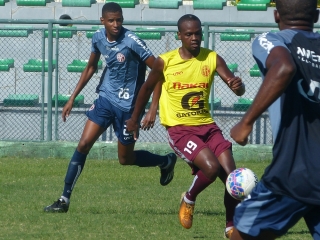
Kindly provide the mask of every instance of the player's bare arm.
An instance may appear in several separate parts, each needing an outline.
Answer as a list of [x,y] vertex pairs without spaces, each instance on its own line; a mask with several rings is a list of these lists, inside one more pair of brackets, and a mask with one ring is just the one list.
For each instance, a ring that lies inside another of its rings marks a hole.
[[231,137],[238,143],[241,145],[246,145],[248,140],[248,136],[252,130],[253,125],[256,120],[285,90],[291,81],[296,71],[296,67],[292,58],[289,52],[286,48],[278,46],[272,49],[266,61],[267,73],[263,82],[252,104],[243,117],[240,122],[233,127],[230,132]]
[[136,140],[136,131],[138,130],[139,126],[138,120],[148,101],[158,82],[162,82],[164,78],[163,73],[163,71],[164,63],[162,59],[158,57],[155,61],[152,69],[149,74],[147,79],[143,85],[142,86],[138,94],[137,99],[134,110],[131,117],[127,122],[127,131],[130,132],[134,132],[134,137]]
[[218,55],[217,56],[217,63],[216,70],[219,75],[222,79],[234,93],[238,96],[240,96],[244,94],[245,92],[245,86],[240,77],[238,77],[234,76],[234,75],[227,66],[223,58]]
[[86,67],[82,73],[75,89],[70,98],[64,107],[62,111],[62,120],[65,122],[71,111],[74,100],[76,97],[82,90],[86,85],[96,71],[97,70],[98,62],[100,58],[100,54],[91,53],[88,63]]
[[[144,118],[142,119],[141,124],[141,129],[144,130],[148,130],[151,128],[153,128],[155,122],[159,99],[161,94],[161,84],[157,84],[155,88],[153,94],[152,101],[151,103],[148,111]],[[154,56],[150,56],[145,62],[147,66],[148,66],[151,70],[154,63],[155,59],[155,57]]]

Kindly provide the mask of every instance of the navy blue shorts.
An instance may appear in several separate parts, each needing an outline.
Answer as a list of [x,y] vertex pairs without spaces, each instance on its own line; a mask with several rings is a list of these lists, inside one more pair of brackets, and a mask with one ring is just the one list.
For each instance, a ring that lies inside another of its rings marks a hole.
[[[119,141],[124,145],[131,144],[135,142],[133,135],[127,132],[126,127],[126,120],[130,119],[132,112],[125,112],[112,105],[109,100],[103,97],[99,96],[99,98],[95,100],[93,104],[90,108],[86,113],[87,117],[93,122],[97,124],[102,128],[106,129],[112,124],[115,133]],[[136,136],[139,137],[139,131]],[[139,120],[141,120],[142,114]]]
[[262,231],[269,231],[278,236],[282,236],[303,217],[309,229],[313,239],[320,240],[320,206],[317,206],[305,204],[287,196],[274,194],[264,186],[263,182],[259,182],[257,186],[253,190],[249,197],[242,202],[238,204],[235,211],[234,224],[239,231],[252,236],[257,236]]

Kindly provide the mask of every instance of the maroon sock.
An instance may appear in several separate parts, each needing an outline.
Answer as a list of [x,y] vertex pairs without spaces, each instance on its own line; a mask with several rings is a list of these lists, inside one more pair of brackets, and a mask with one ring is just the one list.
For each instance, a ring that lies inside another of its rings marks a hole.
[[195,201],[198,194],[203,191],[206,187],[210,185],[213,181],[209,179],[205,176],[201,170],[199,170],[195,176],[192,184],[189,190],[186,195],[186,198],[191,201]]
[[235,212],[235,208],[240,201],[235,199],[232,197],[230,195],[227,191],[228,190],[225,190],[224,201],[224,203],[226,211],[226,227],[230,227],[233,226],[233,217]]

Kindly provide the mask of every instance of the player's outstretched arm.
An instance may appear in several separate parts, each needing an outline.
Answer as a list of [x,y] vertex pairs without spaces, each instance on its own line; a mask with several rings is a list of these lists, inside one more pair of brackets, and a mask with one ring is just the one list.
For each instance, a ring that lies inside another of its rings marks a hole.
[[246,145],[249,135],[252,130],[253,125],[256,120],[276,99],[280,97],[287,87],[291,81],[296,71],[296,67],[293,59],[288,50],[289,49],[279,46],[272,49],[266,61],[267,72],[264,80],[252,104],[238,124],[233,127],[230,132],[230,136],[238,143],[241,145]]
[[138,121],[140,116],[146,105],[148,101],[158,82],[162,82],[164,78],[163,75],[163,71],[164,63],[162,59],[158,57],[155,61],[151,71],[150,72],[147,79],[143,85],[142,86],[138,94],[136,104],[135,102],[135,107],[130,119],[126,121],[127,125],[127,131],[130,132],[134,132],[134,137],[136,140],[136,133],[140,125]]
[[74,100],[77,96],[82,90],[91,78],[96,71],[99,59],[100,59],[100,54],[92,53],[91,54],[86,67],[82,73],[78,82],[75,89],[70,97],[70,98],[64,107],[62,111],[62,120],[65,122],[71,111]]
[[217,59],[216,70],[220,77],[237,96],[242,96],[245,92],[245,86],[240,77],[238,77],[234,76],[234,75],[227,66],[223,58],[218,55],[217,54]]

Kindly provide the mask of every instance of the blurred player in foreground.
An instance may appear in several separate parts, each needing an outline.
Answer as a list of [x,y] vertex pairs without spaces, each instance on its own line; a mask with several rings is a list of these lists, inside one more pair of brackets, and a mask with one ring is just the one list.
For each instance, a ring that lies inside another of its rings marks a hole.
[[[245,88],[240,78],[235,76],[228,68],[224,60],[215,52],[201,47],[202,34],[201,23],[198,17],[188,14],[181,17],[178,22],[178,36],[182,43],[181,47],[172,51],[162,54],[157,58],[149,75],[138,95],[138,99],[131,119],[127,121],[127,130],[134,132],[135,138],[139,128],[139,118],[152,92],[159,82],[163,85],[160,100],[160,122],[167,130],[169,144],[179,157],[185,160],[191,167],[195,176],[191,186],[181,200],[179,215],[180,222],[184,228],[192,228],[193,214],[197,195],[201,192],[219,177],[224,184],[229,173],[236,168],[232,154],[230,142],[224,139],[222,132],[211,117],[209,105],[209,95],[215,72],[219,74],[222,79],[236,95],[240,96],[245,92]],[[234,210],[238,202],[225,191],[224,202],[226,209],[226,224],[225,235],[229,237],[233,229],[233,221]]]
[[255,121],[268,107],[274,140],[272,163],[266,169],[262,178],[249,197],[242,202],[236,209],[234,220],[235,230],[232,236],[232,240],[247,239],[274,239],[283,235],[303,217],[313,238],[320,240],[320,153],[319,149],[320,141],[320,35],[313,32],[313,25],[318,21],[319,13],[317,9],[317,0],[277,0],[274,15],[275,20],[281,31],[274,33],[264,33],[255,39],[252,46],[253,55],[260,69],[264,80],[251,106],[238,124],[231,129],[231,137],[241,145],[245,145],[252,130]]

